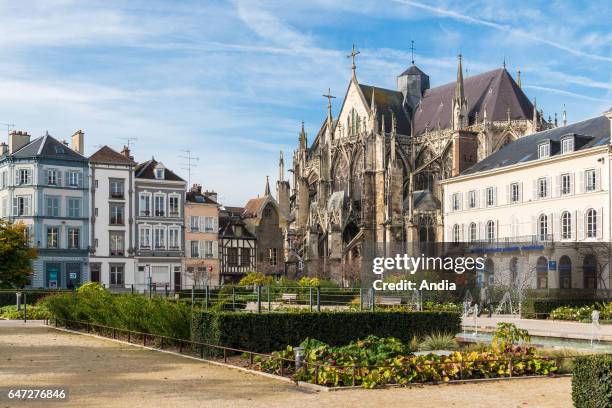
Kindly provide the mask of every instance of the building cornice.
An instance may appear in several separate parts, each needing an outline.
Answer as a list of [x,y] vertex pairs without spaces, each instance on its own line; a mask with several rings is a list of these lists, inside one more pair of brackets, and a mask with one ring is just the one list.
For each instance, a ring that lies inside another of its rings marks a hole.
[[608,152],[608,145],[595,147],[589,149],[581,150],[570,153],[560,154],[549,157],[545,159],[538,159],[527,162],[510,165],[466,175],[459,175],[459,176],[439,181],[440,185],[450,184],[485,177],[502,173],[506,173],[514,171],[521,170],[532,167],[536,167],[551,164],[562,161],[577,158],[604,153]]

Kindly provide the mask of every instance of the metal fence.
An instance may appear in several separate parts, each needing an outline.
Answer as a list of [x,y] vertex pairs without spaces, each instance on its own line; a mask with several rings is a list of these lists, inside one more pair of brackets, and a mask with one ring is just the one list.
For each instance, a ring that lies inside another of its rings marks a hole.
[[[319,373],[325,370],[336,370],[340,373],[350,376],[352,385],[356,385],[358,375],[362,375],[364,370],[383,369],[391,369],[398,373],[407,370],[415,370],[419,372],[429,367],[441,366],[448,372],[456,372],[453,379],[444,382],[459,382],[489,378],[513,378],[513,368],[528,361],[555,361],[558,367],[571,362],[576,358],[587,355],[564,355],[552,357],[516,356],[510,354],[506,356],[498,356],[494,358],[451,361],[431,361],[415,363],[409,362],[403,362],[390,365],[342,365],[308,362],[300,359],[283,357],[277,354],[267,354],[213,344],[136,331],[88,322],[56,318],[45,321],[47,325],[85,332],[134,344],[140,344],[146,347],[156,348],[173,351],[181,354],[202,359],[222,361],[231,364],[256,369],[255,357],[277,361],[279,366],[277,374],[284,377],[293,375],[300,366],[313,372],[312,384],[319,384]],[[490,363],[501,363],[507,367],[508,375],[500,375],[496,377],[489,377],[484,373],[479,374],[473,368],[490,367]],[[464,372],[469,369],[477,373],[475,377],[466,378]],[[239,361],[231,358],[240,355]],[[525,377],[530,375],[525,373],[519,377]]]

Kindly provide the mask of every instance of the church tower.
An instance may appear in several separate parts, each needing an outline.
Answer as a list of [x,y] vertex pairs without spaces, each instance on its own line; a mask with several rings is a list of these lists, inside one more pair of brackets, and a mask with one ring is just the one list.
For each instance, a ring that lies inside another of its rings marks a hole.
[[467,127],[468,123],[468,113],[467,100],[464,94],[464,86],[462,68],[462,55],[458,54],[458,66],[454,97],[452,103],[453,121],[452,125],[454,131]]

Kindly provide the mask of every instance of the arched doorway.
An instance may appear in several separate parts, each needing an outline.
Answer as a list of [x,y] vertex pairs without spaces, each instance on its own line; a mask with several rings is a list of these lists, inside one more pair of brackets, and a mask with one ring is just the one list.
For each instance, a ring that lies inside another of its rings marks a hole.
[[568,256],[564,255],[559,260],[558,268],[559,272],[559,288],[564,289],[571,289],[571,277],[572,265],[571,260]]
[[597,257],[593,254],[589,254],[584,257],[583,263],[583,287],[586,289],[597,289]]
[[548,260],[542,256],[538,258],[536,265],[537,287],[539,289],[548,289]]

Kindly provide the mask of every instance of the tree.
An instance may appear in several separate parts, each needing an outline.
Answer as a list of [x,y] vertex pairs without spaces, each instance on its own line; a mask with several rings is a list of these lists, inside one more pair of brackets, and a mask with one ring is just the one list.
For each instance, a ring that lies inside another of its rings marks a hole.
[[31,262],[37,257],[36,250],[30,247],[26,227],[23,223],[14,223],[3,220],[0,220],[0,288],[4,288],[21,287],[27,284],[32,273],[32,266]]

